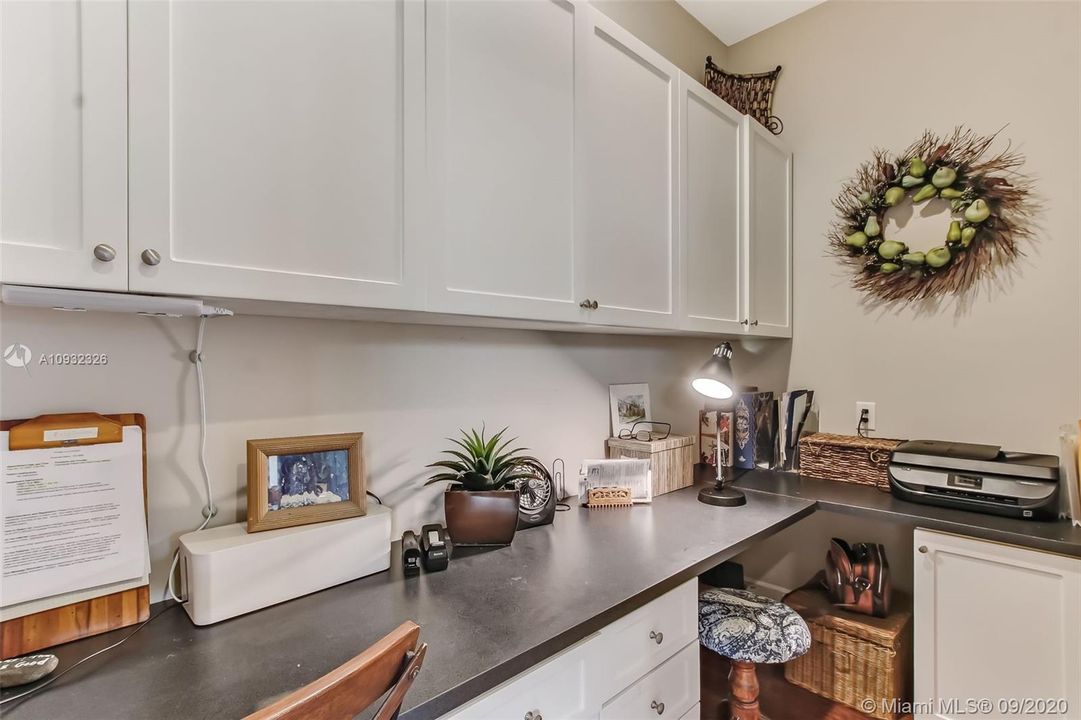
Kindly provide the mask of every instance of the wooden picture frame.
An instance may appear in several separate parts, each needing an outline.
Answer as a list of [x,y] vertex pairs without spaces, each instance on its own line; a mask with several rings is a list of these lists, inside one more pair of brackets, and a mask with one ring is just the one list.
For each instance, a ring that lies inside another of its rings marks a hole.
[[[334,434],[251,440],[247,441],[248,498],[247,530],[249,533],[366,515],[367,508],[362,446],[363,433]],[[347,497],[338,501],[277,508],[272,507],[270,491],[271,487],[279,487],[278,502],[301,494],[282,494],[283,486],[300,482],[311,488],[310,494],[317,497],[332,490],[311,475],[340,464],[341,457],[329,456],[322,468],[312,468],[318,461],[303,456],[289,465],[291,479],[280,479],[272,486],[269,481],[272,473],[280,472],[282,465],[279,458],[346,452],[347,475],[343,482],[331,473],[330,477],[336,488],[347,487]]]

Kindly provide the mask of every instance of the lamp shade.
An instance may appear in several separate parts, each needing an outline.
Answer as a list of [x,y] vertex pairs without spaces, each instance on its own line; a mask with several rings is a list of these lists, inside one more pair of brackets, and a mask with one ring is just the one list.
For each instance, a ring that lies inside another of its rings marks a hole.
[[732,348],[728,342],[723,342],[715,348],[711,357],[696,374],[691,384],[698,393],[707,397],[720,400],[731,398],[734,394],[734,385],[731,367]]

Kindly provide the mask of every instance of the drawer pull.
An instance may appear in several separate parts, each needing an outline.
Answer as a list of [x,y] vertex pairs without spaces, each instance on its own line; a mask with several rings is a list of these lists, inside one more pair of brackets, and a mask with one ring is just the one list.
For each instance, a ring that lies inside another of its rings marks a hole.
[[539,710],[527,711],[524,716],[524,720],[544,720]]
[[655,710],[658,715],[663,715],[665,708],[665,704],[662,702],[653,701],[651,704],[651,709]]
[[663,632],[651,631],[649,635],[649,638],[654,640],[658,645],[662,643],[664,637]]

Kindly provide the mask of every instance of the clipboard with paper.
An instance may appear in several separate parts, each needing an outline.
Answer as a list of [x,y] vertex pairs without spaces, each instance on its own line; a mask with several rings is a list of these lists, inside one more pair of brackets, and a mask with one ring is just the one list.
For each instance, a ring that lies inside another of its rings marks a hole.
[[149,559],[146,526],[145,418],[136,414],[108,415],[82,413],[40,416],[26,421],[0,422],[0,568],[0,655],[5,658],[140,622],[149,616]]

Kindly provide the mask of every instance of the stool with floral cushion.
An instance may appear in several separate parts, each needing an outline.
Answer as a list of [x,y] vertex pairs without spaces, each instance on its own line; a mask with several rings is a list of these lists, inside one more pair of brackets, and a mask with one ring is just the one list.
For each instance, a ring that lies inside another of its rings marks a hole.
[[699,639],[702,646],[731,660],[730,681],[730,719],[735,720],[758,720],[761,716],[758,700],[759,688],[755,666],[759,663],[784,663],[809,651],[811,640],[809,628],[796,611],[782,603],[746,590],[734,589],[709,589],[699,595]]

